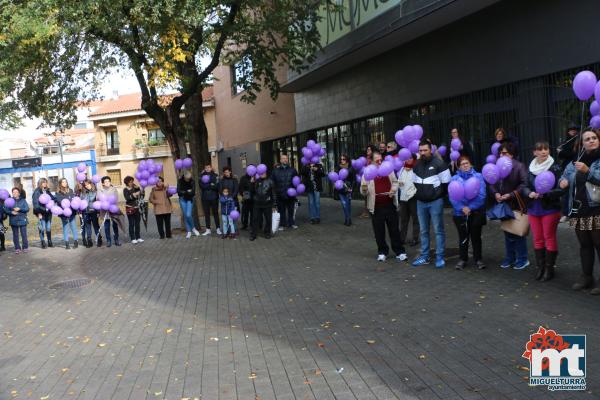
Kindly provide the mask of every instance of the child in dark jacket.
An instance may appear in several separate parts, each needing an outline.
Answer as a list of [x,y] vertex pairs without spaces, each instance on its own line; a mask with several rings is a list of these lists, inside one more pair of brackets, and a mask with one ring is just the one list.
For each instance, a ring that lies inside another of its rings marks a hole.
[[232,239],[236,237],[235,225],[230,213],[236,209],[234,199],[231,195],[228,188],[223,188],[219,199],[221,206],[222,228],[223,226],[222,235],[223,240],[228,237]]

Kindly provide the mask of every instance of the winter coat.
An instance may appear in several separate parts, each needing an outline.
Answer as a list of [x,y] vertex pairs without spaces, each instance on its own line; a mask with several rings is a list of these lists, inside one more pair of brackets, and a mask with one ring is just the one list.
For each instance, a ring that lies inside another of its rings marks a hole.
[[555,178],[555,185],[552,190],[544,194],[538,199],[530,199],[529,196],[531,192],[536,192],[535,185],[535,180],[536,176],[530,171],[528,171],[527,184],[523,189],[523,195],[531,206],[534,202],[540,202],[542,209],[547,210],[554,210],[558,211],[562,210],[561,197],[565,192],[559,187],[559,182],[561,175],[561,166],[555,161],[548,170],[554,174]]
[[183,176],[178,180],[177,189],[179,198],[188,201],[193,201],[195,194],[195,186],[193,178],[188,181],[185,180]]
[[239,189],[239,186],[237,178],[232,176],[228,178],[227,178],[223,176],[219,182],[218,187],[218,192],[221,193],[224,188],[227,188],[232,198],[237,200],[238,193]]
[[[414,185],[412,178],[412,169],[407,169],[403,168],[399,173],[398,179],[400,195],[399,200],[404,202],[408,201],[414,197],[416,193],[416,188]],[[399,184],[402,183],[402,185]]]
[[478,195],[469,201],[464,196],[462,201],[456,201],[450,199],[453,209],[453,214],[456,216],[464,216],[462,209],[467,206],[472,211],[484,209],[487,195],[485,182],[481,173],[477,172],[472,168],[467,172],[460,170],[451,178],[451,182],[456,181],[464,185],[467,180],[473,177],[479,181],[480,185]]
[[252,201],[250,189],[251,183],[251,178],[249,175],[245,174],[240,179],[239,183],[239,187],[238,189],[243,201]]
[[518,192],[525,201],[523,190],[527,184],[527,170],[524,164],[513,158],[512,161],[512,169],[509,175],[505,178],[500,180],[493,185],[489,186],[490,193],[495,197],[497,193],[501,195],[510,194],[510,198],[508,202],[512,210],[519,210],[520,208],[518,201],[516,199],[514,192]]
[[288,199],[287,189],[293,187],[292,181],[293,177],[298,175],[296,169],[288,165],[280,165],[273,170],[271,178],[274,186],[274,191],[277,198],[283,200]]
[[[214,201],[218,200],[219,196],[219,178],[217,174],[213,172],[209,173],[203,172],[199,181],[199,185],[202,192],[201,195],[201,201]],[[204,183],[201,178],[206,175],[210,175],[210,179],[208,183]]]
[[[141,189],[137,186],[133,186],[133,188],[125,187],[123,190],[124,199],[126,200],[126,208],[135,209],[139,208],[138,205],[139,198],[142,197]],[[135,197],[134,194],[136,193],[140,193],[139,197]]]
[[[569,184],[568,188],[569,202],[569,210],[573,208],[573,203],[575,192],[577,169],[576,171],[574,163],[570,163],[561,176],[561,180],[566,180]],[[587,182],[593,185],[596,190],[600,190],[600,158],[598,158],[589,165],[589,171],[587,174]],[[592,201],[589,191],[587,189],[586,194],[589,208],[599,207],[600,203]]]
[[412,179],[416,189],[416,199],[425,202],[430,202],[442,198],[446,193],[448,184],[451,177],[450,172],[447,165],[439,158],[432,156],[428,161],[422,158],[418,160],[412,171]]
[[220,195],[219,199],[221,207],[221,215],[224,215],[229,216],[231,212],[235,210],[236,208],[234,198],[230,195],[226,196],[222,195]]
[[163,188],[159,188],[155,186],[151,190],[149,198],[149,202],[153,205],[154,209],[154,214],[157,215],[172,214],[172,206],[171,202],[170,197],[165,186]]
[[[27,226],[28,222],[27,215],[29,211],[29,206],[24,198],[20,198],[15,200],[15,206],[11,208],[4,206],[4,211],[9,217],[9,226]],[[13,215],[12,212],[14,208],[20,208],[16,215]]]
[[[375,182],[374,180],[366,181],[363,175],[361,182],[360,191],[363,196],[367,196],[367,207],[370,212],[374,214],[375,206],[375,199],[376,195]],[[398,189],[398,181],[394,172],[391,172],[389,177],[391,184],[391,192],[397,193]],[[398,196],[393,196],[393,203],[396,208],[398,208]]]
[[[68,191],[69,192],[63,193],[59,191],[56,192],[56,203],[62,207],[61,203],[64,199],[68,199],[70,202],[75,196],[74,192],[72,189],[68,189]],[[75,210],[73,210],[71,217],[67,217],[63,215],[60,215],[61,220],[65,221],[68,220],[72,220],[78,212]]]
[[276,198],[274,194],[274,185],[272,180],[268,178],[264,179],[260,178],[250,184],[250,190],[254,205],[261,208],[274,207]]
[[41,214],[45,217],[52,214],[43,204],[39,203],[39,197],[44,193],[50,196],[51,199],[56,202],[56,197],[51,193],[49,189],[44,189],[36,188],[32,195],[32,202],[33,212],[35,216]]
[[325,174],[324,173],[323,168],[321,164],[315,164],[316,169],[314,172],[309,164],[302,167],[301,172],[302,181],[306,188],[306,193],[318,192],[322,192],[323,188],[322,179]]

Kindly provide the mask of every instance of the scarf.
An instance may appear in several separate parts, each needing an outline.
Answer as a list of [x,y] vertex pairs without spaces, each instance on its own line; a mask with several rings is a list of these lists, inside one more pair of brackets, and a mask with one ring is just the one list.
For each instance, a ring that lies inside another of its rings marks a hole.
[[600,158],[600,149],[596,149],[589,152],[585,151],[582,155],[579,161],[585,163],[589,168],[593,162]]
[[536,176],[543,172],[547,171],[554,164],[554,160],[553,157],[549,156],[548,157],[544,162],[540,163],[537,162],[537,158],[534,158],[531,162],[529,166],[529,170],[532,174]]

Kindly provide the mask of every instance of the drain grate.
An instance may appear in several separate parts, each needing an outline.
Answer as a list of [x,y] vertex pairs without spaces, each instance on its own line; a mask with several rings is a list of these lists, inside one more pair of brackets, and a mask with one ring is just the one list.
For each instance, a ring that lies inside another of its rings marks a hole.
[[64,289],[79,288],[87,285],[91,283],[91,280],[87,278],[81,278],[77,279],[73,279],[60,282],[53,284],[48,287],[51,289]]

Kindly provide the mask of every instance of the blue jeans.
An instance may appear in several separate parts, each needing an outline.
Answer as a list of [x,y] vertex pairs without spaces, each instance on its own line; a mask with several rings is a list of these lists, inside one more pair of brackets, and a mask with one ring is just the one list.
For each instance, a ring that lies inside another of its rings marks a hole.
[[345,193],[347,194],[339,194],[340,203],[341,203],[343,209],[345,220],[347,221],[351,219],[351,199],[350,194]]
[[436,256],[438,259],[444,257],[445,245],[445,235],[443,219],[443,199],[442,198],[429,202],[417,201],[417,212],[420,229],[421,251],[421,256],[429,258],[430,248],[430,240],[429,229],[430,221],[432,223],[436,239]]
[[38,224],[38,228],[39,232],[40,240],[44,240],[45,238],[45,233],[47,232],[51,232],[51,226],[52,214],[48,214],[50,215],[43,215],[41,219],[39,219]]
[[184,220],[187,232],[192,232],[194,228],[194,224],[192,215],[193,207],[193,200],[186,200],[180,197],[179,201],[182,213],[184,217]]
[[320,219],[320,192],[316,191],[312,192],[307,193],[308,199],[310,219],[312,220],[316,219]]
[[77,230],[76,226],[75,217],[74,215],[66,219],[63,216],[62,220],[63,238],[65,242],[69,242],[69,229],[70,229],[74,240],[76,241],[78,238]]
[[[13,234],[13,241],[15,249],[15,250],[28,249],[27,226],[25,225],[21,226],[17,226],[11,225],[12,230]],[[22,241],[22,247],[20,242],[19,241],[19,234],[21,235]]]
[[98,220],[98,214],[95,212],[86,212],[83,216],[84,226],[82,229],[82,235],[83,239],[87,239],[92,240],[92,227],[97,238],[99,235],[100,228]]
[[505,238],[505,258],[502,263],[503,265],[514,264],[518,264],[526,262],[528,258],[527,245],[527,238],[515,235],[511,233],[504,232]]
[[222,231],[223,235],[230,234],[235,234],[236,232],[234,220],[229,216],[227,215],[223,215],[221,216],[222,222]]

